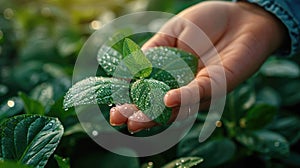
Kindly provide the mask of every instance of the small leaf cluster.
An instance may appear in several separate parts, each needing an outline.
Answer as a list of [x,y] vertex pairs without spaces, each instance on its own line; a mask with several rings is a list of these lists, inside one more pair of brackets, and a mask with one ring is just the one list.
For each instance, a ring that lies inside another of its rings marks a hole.
[[104,44],[99,50],[97,57],[98,62],[105,75],[98,77],[90,77],[78,82],[70,88],[65,97],[64,102],[64,107],[69,108],[75,106],[87,104],[118,104],[133,103],[145,114],[151,119],[161,124],[165,124],[169,121],[172,109],[165,107],[163,100],[164,95],[172,88],[177,88],[190,82],[193,78],[196,72],[198,62],[195,56],[191,54],[175,48],[167,47],[156,47],[148,50],[144,53],[137,44],[128,38],[124,38],[124,40],[120,40],[117,45],[115,44],[110,47]]

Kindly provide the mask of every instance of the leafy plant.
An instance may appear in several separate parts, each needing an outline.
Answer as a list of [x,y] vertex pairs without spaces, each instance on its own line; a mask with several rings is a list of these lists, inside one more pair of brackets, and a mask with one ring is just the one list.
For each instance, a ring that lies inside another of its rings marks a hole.
[[56,148],[62,136],[63,132],[63,128],[61,124],[58,120],[54,118],[46,117],[35,115],[21,115],[9,119],[0,125],[1,142],[0,145],[1,149],[0,154],[0,158],[7,160],[14,160],[20,163],[37,167],[44,167],[52,154]]
[[[149,50],[144,54],[138,45],[126,37],[123,41],[122,54],[113,48],[105,45],[99,50],[98,57],[98,61],[106,75],[112,77],[90,77],[78,82],[70,88],[65,97],[64,104],[64,108],[68,108],[79,105],[88,104],[116,104],[133,103],[151,119],[159,123],[164,124],[168,122],[171,115],[171,109],[166,107],[163,102],[163,97],[166,93],[169,90],[186,84],[192,80],[196,71],[198,62],[195,56],[175,48],[165,47],[157,47]],[[169,81],[165,82],[166,78]]]

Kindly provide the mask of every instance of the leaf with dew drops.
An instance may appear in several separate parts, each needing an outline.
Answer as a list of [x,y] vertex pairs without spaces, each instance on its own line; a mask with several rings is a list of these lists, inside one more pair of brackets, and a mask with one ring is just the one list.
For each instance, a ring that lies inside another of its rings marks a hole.
[[28,165],[35,167],[43,167],[46,165],[49,158],[53,153],[58,145],[63,134],[64,130],[63,126],[57,118],[48,117],[37,115],[18,115],[20,116],[15,116],[8,119],[0,125],[0,158],[17,161],[20,163]]
[[180,158],[173,161],[163,166],[162,168],[187,168],[198,167],[200,163],[201,164],[204,160],[205,159],[198,157],[182,157],[184,158]]
[[70,88],[68,92],[66,93],[63,104],[64,108],[66,109],[70,107],[81,105],[92,104],[114,104],[121,103],[119,104],[129,103],[131,102],[129,96],[128,89],[129,91],[129,84],[127,81],[113,78],[95,77],[90,77],[88,78],[78,82]]
[[169,108],[164,105],[163,98],[166,93],[166,92],[170,90],[170,87],[164,83],[156,80],[150,79],[142,79],[144,80],[139,80],[132,84],[131,91],[131,96],[134,104],[136,104],[139,109],[146,115],[151,119],[157,122],[162,124],[166,124],[169,120],[171,115],[171,108]]
[[145,54],[151,63],[152,63],[153,71],[150,76],[150,78],[158,80],[163,82],[167,84],[172,88],[177,88],[183,86],[187,84],[195,78],[193,77],[197,74],[198,62],[197,57],[189,53],[179,49],[170,47],[161,46],[157,47],[151,48],[145,51]]
[[137,78],[145,78],[149,76],[151,74],[152,70],[152,65],[150,61],[147,58],[141,49],[135,42],[128,38],[126,38],[124,39],[123,50],[123,60],[125,64],[133,76]]

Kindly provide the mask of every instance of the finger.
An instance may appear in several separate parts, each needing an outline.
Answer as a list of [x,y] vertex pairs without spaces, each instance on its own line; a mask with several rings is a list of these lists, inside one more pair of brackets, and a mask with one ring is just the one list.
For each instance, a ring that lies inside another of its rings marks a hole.
[[110,124],[114,126],[119,126],[125,124],[130,116],[135,112],[138,111],[137,107],[135,105],[131,104],[123,104],[125,105],[121,105],[111,108],[110,113]]
[[157,123],[148,118],[143,112],[139,110],[131,115],[128,119],[127,124],[128,131],[132,133],[138,132],[145,129],[153,127],[157,125]]
[[199,106],[201,101],[210,100],[211,96],[212,98],[212,92],[214,96],[225,96],[227,87],[226,85],[226,81],[224,69],[221,65],[210,65],[200,70],[195,79],[187,85],[180,88],[171,90],[165,95],[164,100],[165,105],[169,107],[184,106],[188,106],[194,104],[198,104]]

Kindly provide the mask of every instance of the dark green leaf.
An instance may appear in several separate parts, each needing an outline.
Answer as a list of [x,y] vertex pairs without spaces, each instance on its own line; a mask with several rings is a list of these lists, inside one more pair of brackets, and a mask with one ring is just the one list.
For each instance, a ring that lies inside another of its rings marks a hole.
[[4,103],[0,105],[0,121],[4,119],[20,113],[23,109],[24,105],[22,100],[18,97],[13,97],[9,99],[3,102]]
[[36,87],[30,92],[30,96],[32,99],[33,100],[37,101],[45,107],[45,112],[48,112],[53,104],[54,104],[54,89],[51,84],[46,83],[42,83]]
[[246,124],[246,128],[251,129],[257,129],[265,127],[268,124],[272,121],[274,117],[277,113],[277,108],[273,106],[266,104],[257,104],[251,108],[247,113],[245,118]]
[[273,131],[278,133],[282,135],[288,140],[290,144],[293,144],[297,142],[300,138],[300,120],[297,116],[291,115],[293,116],[287,116],[285,117],[281,116],[277,118],[270,124],[268,128]]
[[8,87],[4,85],[0,84],[0,96],[3,96],[8,93]]
[[[107,168],[140,168],[138,157],[131,157],[123,156],[110,152],[101,153],[98,149],[98,152],[89,152],[85,155],[81,155],[77,160],[72,161],[73,164],[77,166],[74,167],[85,168],[92,168],[96,167]],[[123,153],[125,152],[134,155],[135,153],[131,150],[124,148],[123,149]]]
[[25,111],[28,114],[35,114],[44,115],[45,113],[45,109],[43,105],[38,101],[28,97],[25,93],[20,92],[19,95],[22,100],[23,100]]
[[265,130],[262,130],[258,131],[241,134],[237,136],[237,140],[242,144],[246,146],[249,149],[263,154],[267,156],[278,158],[287,156],[289,153],[289,144],[287,140],[284,137],[277,133]]
[[264,88],[258,92],[257,98],[257,102],[262,103],[270,104],[270,105],[278,107],[280,106],[282,100],[281,99],[280,95],[273,89],[269,87],[266,87]]
[[199,166],[204,160],[203,158],[197,157],[182,157],[184,158],[180,158],[173,161],[163,166],[162,168],[191,168],[197,166]]
[[43,167],[47,164],[48,159],[52,154],[56,148],[63,134],[63,127],[59,121],[55,118],[41,116],[35,115],[21,115],[9,119],[4,122],[0,127],[1,137],[1,146],[0,157],[5,159],[14,160],[19,162],[25,164],[31,165],[35,167]]
[[294,78],[299,77],[300,73],[300,69],[298,65],[294,62],[287,60],[283,60],[276,59],[278,60],[271,60],[267,62],[263,65],[261,69],[261,73],[267,76],[278,77],[287,77]]
[[130,103],[129,92],[129,83],[123,80],[116,79],[112,78],[96,77],[90,77],[88,78],[78,82],[70,88],[68,92],[66,94],[63,105],[65,109],[75,106],[81,105],[92,104],[107,104],[118,103],[122,104],[126,103]]
[[[229,139],[226,138],[222,139],[213,139],[200,144],[198,141],[199,136],[197,132],[197,134],[192,134],[181,141],[178,147],[178,155],[181,156],[197,156],[201,157],[205,160],[204,161],[202,165],[205,167],[212,167],[219,166],[224,163],[230,160],[234,155],[236,151],[236,147],[234,143],[234,142]],[[226,151],[226,154],[224,154],[224,151]]]
[[155,72],[151,74],[150,78],[165,82],[167,84],[172,88],[176,88],[178,86],[183,86],[187,84],[192,80],[194,79],[194,75],[197,73],[198,63],[197,57],[189,53],[176,48],[166,47],[156,47],[146,50],[145,54],[149,60],[152,64],[153,68],[155,68]]
[[164,104],[163,99],[166,92],[170,90],[170,87],[162,82],[155,80],[150,79],[147,79],[143,80],[139,80],[132,84],[131,91],[131,96],[134,104],[136,104],[138,108],[152,120],[153,120],[159,123],[165,124],[169,121],[171,114],[171,109],[166,107]]
[[139,78],[145,78],[149,76],[151,74],[152,70],[152,65],[151,63],[144,54],[143,52],[137,44],[131,40],[127,38],[125,38],[123,46],[123,60],[125,64],[133,76]]
[[56,160],[58,164],[59,168],[70,168],[70,162],[68,158],[63,158],[58,155],[54,155],[54,157]]
[[237,122],[244,116],[246,111],[251,107],[253,106],[256,100],[256,98],[253,86],[252,86],[249,84],[243,84],[238,87],[232,92],[227,96],[226,111],[228,112],[224,113],[224,118],[226,118],[228,120]]
[[300,103],[300,91],[299,93],[300,85],[300,80],[292,80],[294,81],[290,81],[283,84],[285,85],[281,85],[278,89],[280,93],[280,96],[284,98],[282,101],[283,105],[289,106],[293,105],[297,105],[295,104]]
[[3,168],[32,168],[31,166],[22,164],[20,163],[15,162],[7,160],[0,160],[0,167]]

